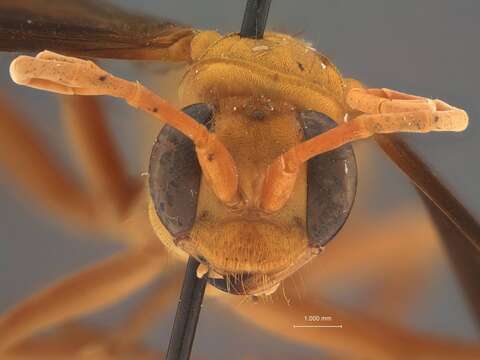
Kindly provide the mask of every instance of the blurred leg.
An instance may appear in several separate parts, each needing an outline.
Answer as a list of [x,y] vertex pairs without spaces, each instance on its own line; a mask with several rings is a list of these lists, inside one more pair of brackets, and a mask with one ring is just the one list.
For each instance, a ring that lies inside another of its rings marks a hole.
[[156,322],[161,315],[167,310],[169,306],[177,302],[184,275],[183,271],[178,270],[170,274],[165,278],[153,289],[146,296],[129,314],[126,319],[121,325],[118,330],[119,341],[123,344],[127,345],[135,343],[144,336],[147,332]]
[[58,360],[62,359],[75,360],[111,360],[124,359],[147,360],[163,359],[162,354],[146,348],[143,344],[139,343],[132,344],[127,347],[117,343],[114,335],[109,330],[96,328],[76,323],[74,324],[68,324],[56,330],[52,334],[37,337],[26,340],[7,351],[4,357],[10,360]]
[[[286,303],[282,298],[266,303],[247,303],[239,304],[240,300],[236,297],[226,295],[218,299],[228,304],[233,311],[245,319],[250,321],[258,326],[282,337],[334,352],[342,358],[353,359],[361,358],[376,359],[402,359],[471,360],[480,358],[480,344],[469,344],[411,332],[370,317],[340,309],[320,299],[312,300],[304,299],[300,302]],[[304,320],[305,315],[318,314],[331,316],[332,320],[328,325],[342,325],[342,328],[323,328],[319,327],[299,328],[293,325],[307,325]]]
[[71,276],[48,288],[41,291],[9,311],[0,318],[0,353],[15,344],[48,327],[62,323],[73,318],[93,312],[118,301],[147,284],[162,271],[165,264],[164,249],[155,245],[151,245],[140,248],[134,248],[124,253],[120,254]]
[[69,142],[72,147],[81,167],[86,173],[88,188],[97,201],[97,205],[106,216],[117,218],[124,214],[134,196],[138,194],[141,184],[134,184],[128,176],[106,124],[106,120],[97,100],[93,97],[71,96],[62,96],[61,101]]
[[53,158],[44,145],[26,125],[25,121],[19,113],[13,109],[5,98],[0,97],[0,169],[11,181],[19,189],[19,193],[26,193],[34,198],[40,204],[52,210],[59,216],[85,225],[94,226],[96,222],[96,214],[94,201]]

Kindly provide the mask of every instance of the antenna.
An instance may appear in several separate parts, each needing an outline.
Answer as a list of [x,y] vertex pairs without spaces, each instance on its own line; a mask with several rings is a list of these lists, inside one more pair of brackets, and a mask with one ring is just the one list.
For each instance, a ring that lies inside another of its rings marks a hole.
[[243,20],[241,29],[240,36],[243,37],[258,39],[262,39],[264,34],[265,29],[269,11],[271,2],[271,0],[247,0],[247,2]]
[[[190,356],[200,313],[208,275],[206,274],[201,278],[197,278],[197,270],[199,263],[196,259],[190,256],[188,261],[185,275],[170,340],[166,356],[166,360],[189,360]],[[256,39],[262,39],[264,34],[267,19],[270,7],[271,0],[247,0],[247,2],[241,29],[239,36]]]

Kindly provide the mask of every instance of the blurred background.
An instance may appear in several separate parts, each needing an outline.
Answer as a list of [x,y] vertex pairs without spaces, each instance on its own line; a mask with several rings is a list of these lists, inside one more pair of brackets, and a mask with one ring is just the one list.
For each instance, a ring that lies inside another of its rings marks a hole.
[[[480,110],[478,90],[480,55],[480,3],[470,0],[379,1],[305,0],[299,1],[273,0],[269,19],[269,29],[293,34],[305,39],[334,62],[346,77],[355,77],[371,87],[385,87],[427,97],[442,99],[467,111],[470,116],[470,127],[463,133],[411,135],[405,137],[477,219],[480,219],[480,169],[478,164],[480,132],[477,120]],[[304,278],[301,272],[289,280],[300,289],[287,295],[296,301],[318,294],[350,308],[393,322],[413,331],[434,334],[478,342],[478,333],[441,244],[415,191],[407,179],[386,157],[371,140],[355,144],[359,171],[357,199],[350,219],[344,229],[310,268]],[[101,260],[124,248],[121,244],[67,227],[46,214],[13,189],[6,174],[0,170],[0,312],[4,312],[15,304],[58,278]],[[316,349],[274,336],[237,317],[227,309],[207,298],[202,313],[193,355],[203,359],[242,359],[248,356],[265,359],[314,357],[321,353]],[[8,66],[14,55],[0,53],[0,89],[30,121],[31,127],[41,134],[53,152],[71,172],[81,173],[73,164],[67,141],[63,136],[57,101],[53,95],[13,85],[8,74]],[[176,20],[200,29],[214,29],[224,33],[239,31],[246,1],[193,0],[118,0],[112,2],[127,8]],[[110,125],[131,174],[140,175],[145,169],[150,147],[158,131],[153,120],[144,118],[118,100],[101,99],[110,117]],[[178,81],[182,73],[181,65],[135,64],[118,61],[102,61],[102,65],[112,73],[132,80],[138,79],[174,102]],[[410,265],[417,273],[406,274],[408,284],[415,283],[415,296],[405,298],[405,303],[383,301],[386,306],[371,306],[383,285],[403,279],[398,274],[392,275],[380,265],[361,279],[357,273],[377,262],[382,265],[382,252],[373,250],[388,241],[396,243],[385,247],[391,252],[395,248],[395,260]],[[120,304],[85,318],[87,322],[101,326],[115,325],[142,295],[136,294]],[[147,344],[158,349],[166,349],[175,310],[174,303],[147,336]],[[349,269],[347,265],[329,276],[328,269],[342,263],[341,250],[351,245],[358,244],[359,251],[364,251],[363,259]],[[332,246],[331,254],[340,254],[335,260],[328,257]],[[369,240],[364,249],[359,242]],[[325,272],[320,264],[325,256]],[[311,271],[319,271],[317,281]]]

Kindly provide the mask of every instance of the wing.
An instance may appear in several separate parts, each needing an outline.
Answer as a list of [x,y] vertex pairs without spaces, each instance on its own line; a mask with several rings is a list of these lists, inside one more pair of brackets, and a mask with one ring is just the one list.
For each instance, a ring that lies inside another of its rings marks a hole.
[[405,173],[421,192],[425,195],[427,199],[433,203],[463,236],[465,241],[469,244],[472,254],[480,257],[480,225],[477,221],[463,205],[443,183],[438,176],[438,171],[435,171],[429,167],[406,141],[399,135],[376,135],[375,139],[382,149],[399,168]]
[[47,49],[74,56],[126,59],[155,59],[169,61],[190,61],[190,43],[195,33],[193,29],[170,21],[132,13],[121,9],[101,0],[0,0],[0,51],[39,51]]
[[466,297],[479,322],[480,320],[480,284],[478,280],[480,273],[480,224],[454,195],[452,191],[443,184],[438,176],[438,172],[428,166],[411,146],[398,135],[376,135],[375,140],[390,158],[410,179],[416,186],[431,215],[462,285]]

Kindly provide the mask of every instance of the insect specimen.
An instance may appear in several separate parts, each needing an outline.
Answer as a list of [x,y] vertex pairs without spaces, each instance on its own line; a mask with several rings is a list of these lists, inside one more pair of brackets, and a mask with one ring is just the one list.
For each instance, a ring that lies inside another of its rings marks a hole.
[[[312,259],[337,232],[348,216],[355,194],[356,174],[353,152],[345,143],[375,134],[401,131],[462,130],[467,126],[467,113],[438,100],[431,100],[388,90],[368,89],[355,81],[344,79],[330,61],[303,42],[283,34],[269,33],[262,39],[251,39],[237,34],[222,36],[213,32],[199,32],[170,23],[142,20],[142,29],[136,32],[124,24],[130,19],[137,25],[139,20],[125,16],[111,17],[113,7],[98,7],[92,12],[93,2],[80,1],[70,6],[60,2],[51,8],[38,1],[26,1],[19,5],[3,2],[2,49],[7,50],[43,51],[35,57],[19,57],[11,66],[11,75],[17,83],[64,94],[116,96],[170,125],[161,132],[152,152],[149,175],[151,195],[150,216],[154,228],[166,247],[184,256],[186,252],[204,263],[212,284],[229,292],[257,295],[273,291],[283,279]],[[142,86],[114,76],[91,62],[71,56],[188,61],[191,65],[185,75],[180,91],[183,105],[191,105],[182,113]],[[21,306],[4,319],[5,328],[14,334],[11,325],[26,308],[47,302],[48,295],[38,301]],[[81,195],[69,204],[90,220],[95,217],[95,212]],[[153,252],[149,247],[147,253],[130,255],[132,274],[137,265],[143,267]],[[115,193],[124,191],[98,182],[98,190],[108,198],[121,199]],[[148,276],[157,271],[157,258]],[[81,31],[75,25],[72,21],[82,22]],[[79,109],[83,100],[76,99]],[[108,21],[109,27],[99,27]],[[15,342],[19,337],[10,335]]]

